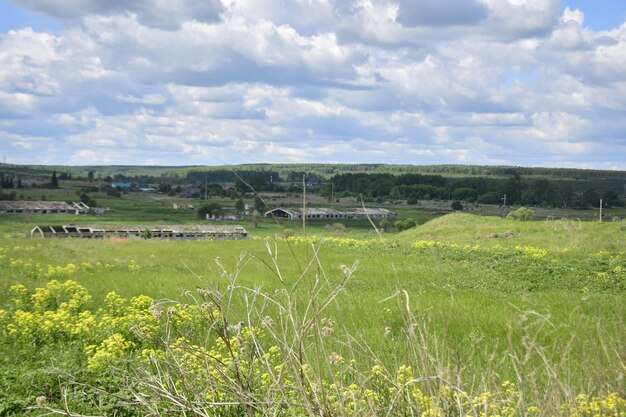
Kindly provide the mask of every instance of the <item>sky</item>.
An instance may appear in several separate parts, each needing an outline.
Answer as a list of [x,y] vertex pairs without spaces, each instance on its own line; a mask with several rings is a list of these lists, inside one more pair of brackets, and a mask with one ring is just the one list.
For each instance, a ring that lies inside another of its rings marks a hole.
[[0,0],[0,158],[8,163],[70,165],[215,165],[249,163],[358,163],[511,165],[626,170],[626,0],[70,0]]

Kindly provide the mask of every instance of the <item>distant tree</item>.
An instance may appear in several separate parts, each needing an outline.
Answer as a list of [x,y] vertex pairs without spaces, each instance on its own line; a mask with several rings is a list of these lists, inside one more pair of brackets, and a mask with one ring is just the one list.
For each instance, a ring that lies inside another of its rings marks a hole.
[[262,198],[258,195],[254,197],[254,207],[258,212],[263,213],[263,212],[267,211],[267,207]]
[[379,224],[379,226],[384,232],[388,232],[391,229],[392,225],[389,219],[382,219]]
[[17,188],[23,188],[22,182],[21,178],[18,177],[17,184]]
[[582,196],[582,200],[583,206],[589,206],[594,207],[598,205],[599,203],[600,195],[594,189],[590,188],[589,188],[583,192]]
[[163,193],[164,194],[168,194],[170,191],[172,187],[170,184],[164,183],[159,183],[158,188],[159,192]]
[[498,204],[500,203],[500,199],[501,197],[499,193],[495,192],[487,192],[487,193],[480,195],[477,201],[478,203],[483,204]]
[[255,210],[254,210],[251,217],[251,221],[255,229],[256,228],[258,227],[259,220],[261,216],[259,211]]
[[623,206],[623,202],[621,201],[620,201],[619,197],[616,192],[611,190],[611,191],[604,192],[601,197],[602,197],[603,201],[604,204],[609,207],[618,207]]
[[520,175],[516,174],[508,180],[506,187],[507,200],[510,204],[514,204],[519,202],[522,198],[523,188],[523,184]]
[[53,170],[53,172],[51,178],[50,186],[53,188],[57,188],[59,187],[59,183],[57,178],[56,171]]
[[390,191],[389,196],[392,200],[397,200],[402,198],[399,187],[397,186],[393,186]]
[[457,200],[454,200],[451,204],[451,208],[456,211],[461,211],[463,210],[463,206],[461,202]]
[[210,202],[212,203],[205,204],[198,208],[197,213],[199,218],[204,219],[208,216],[211,217],[213,216],[217,217],[223,214],[222,206],[216,202]]
[[111,187],[107,189],[107,195],[120,198],[122,197],[122,192],[117,188],[115,187]]
[[470,202],[475,202],[478,197],[478,193],[475,189],[467,187],[456,188],[452,193],[452,198],[455,200],[464,200]]
[[82,192],[79,197],[81,202],[88,204],[89,199],[90,201],[90,197],[86,192]]
[[239,199],[235,204],[235,209],[237,213],[243,213],[245,210],[245,204],[243,200],[241,199]]
[[418,203],[418,202],[417,198],[412,197],[407,199],[407,204],[410,205],[417,205]]
[[11,189],[14,188],[14,184],[13,177],[11,176],[7,177],[3,177],[2,180],[1,184],[1,188]]
[[94,172],[90,170],[88,173],[88,182],[91,183],[94,181]]

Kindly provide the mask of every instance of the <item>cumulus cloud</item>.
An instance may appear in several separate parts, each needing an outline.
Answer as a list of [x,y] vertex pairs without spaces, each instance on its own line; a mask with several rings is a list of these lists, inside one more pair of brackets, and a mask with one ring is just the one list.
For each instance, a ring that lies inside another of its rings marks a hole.
[[584,11],[567,8],[561,13],[559,0],[418,0],[223,0],[219,2],[143,0],[129,3],[82,0],[50,2],[23,0],[15,3],[72,22],[60,33],[52,34],[19,27],[0,35],[0,143],[14,155],[14,162],[66,163],[70,154],[72,163],[131,163],[185,164],[299,161],[520,164],[625,167],[626,133],[626,24],[609,31],[594,31],[584,26]]
[[168,29],[174,29],[180,26],[181,21],[196,20],[210,22],[217,21],[223,9],[220,0],[180,0],[176,1],[160,0],[135,0],[131,1],[119,0],[57,0],[53,1],[41,0],[13,0],[17,5],[62,19],[75,19],[91,15],[134,13],[144,25]]
[[396,21],[405,26],[438,26],[461,25],[471,25],[476,24],[485,19],[488,14],[488,10],[485,4],[481,2],[473,0],[402,0],[399,5]]

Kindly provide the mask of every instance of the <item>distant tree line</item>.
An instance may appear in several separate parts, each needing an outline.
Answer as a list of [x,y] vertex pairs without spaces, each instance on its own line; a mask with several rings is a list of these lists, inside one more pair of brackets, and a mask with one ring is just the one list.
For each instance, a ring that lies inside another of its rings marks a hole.
[[600,184],[593,184],[588,181],[562,180],[551,180],[544,178],[523,178],[517,174],[507,178],[474,177],[456,178],[447,178],[439,175],[406,174],[396,175],[388,174],[344,173],[333,176],[320,192],[328,197],[331,193],[347,195],[361,195],[371,198],[386,198],[396,200],[453,200],[491,204],[503,204],[506,194],[506,205],[525,205],[570,208],[584,208],[598,205],[601,198],[607,206],[624,206],[624,201],[620,199],[618,193],[623,185],[622,181],[612,182],[604,181]]
[[505,194],[507,205],[520,205],[574,208],[596,207],[601,199],[608,206],[624,206],[626,171],[616,171],[490,166],[441,165],[425,166],[370,164],[307,164],[289,165],[257,164],[223,169],[205,169],[193,167],[178,170],[174,167],[161,167],[155,170],[144,167],[134,169],[119,167],[119,172],[112,171],[117,167],[90,167],[78,169],[63,167],[57,171],[47,167],[12,167],[10,172],[0,172],[0,186],[4,191],[4,198],[14,198],[10,190],[21,187],[21,178],[28,178],[28,187],[55,188],[65,180],[83,180],[100,183],[82,191],[88,192],[105,191],[111,194],[124,192],[110,187],[113,182],[128,183],[134,188],[139,184],[153,184],[162,193],[174,195],[190,189],[196,190],[192,197],[216,196],[238,198],[244,194],[256,192],[302,192],[303,178],[310,193],[318,192],[327,197],[361,196],[372,201],[404,200],[409,204],[415,204],[420,200],[449,200],[467,203],[503,204]]

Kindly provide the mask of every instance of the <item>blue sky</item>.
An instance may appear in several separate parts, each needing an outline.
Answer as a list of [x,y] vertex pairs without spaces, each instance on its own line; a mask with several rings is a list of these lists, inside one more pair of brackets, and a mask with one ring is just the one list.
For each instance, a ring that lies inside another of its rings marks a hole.
[[254,162],[354,162],[431,164],[450,163],[626,169],[626,0],[209,0],[136,1],[112,0],[0,0],[0,153],[11,163],[56,164],[230,164]]
[[585,14],[585,25],[595,30],[603,30],[612,29],[622,24],[626,18],[626,0],[569,0],[563,2],[564,6],[573,9],[577,8],[583,10]]
[[41,13],[31,11],[20,7],[8,0],[0,0],[0,33],[4,33],[10,30],[17,29],[28,26],[38,31],[49,31],[57,33],[61,31],[62,27],[62,23]]

